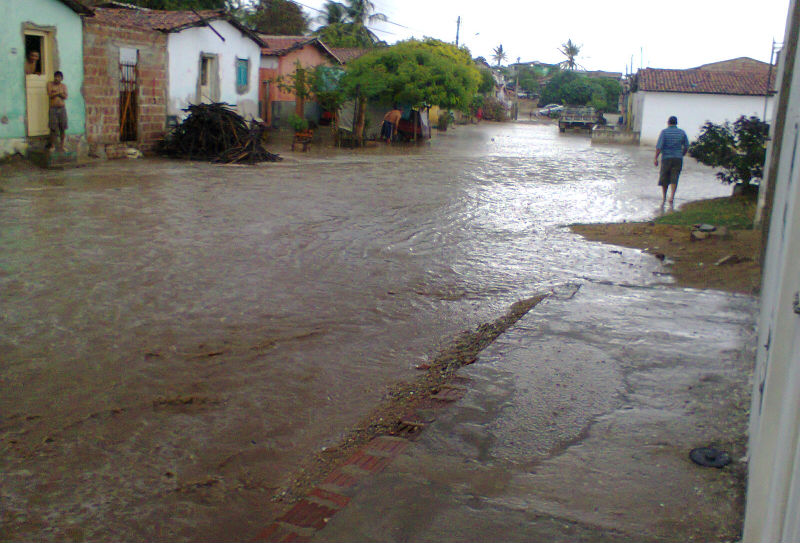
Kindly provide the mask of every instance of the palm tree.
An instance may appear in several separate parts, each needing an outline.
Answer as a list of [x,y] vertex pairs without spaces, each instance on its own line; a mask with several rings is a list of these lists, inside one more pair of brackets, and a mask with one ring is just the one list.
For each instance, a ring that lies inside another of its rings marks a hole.
[[570,70],[574,70],[578,65],[575,60],[579,53],[580,53],[581,47],[571,41],[571,39],[568,39],[567,43],[563,43],[561,49],[558,51],[567,57],[567,59],[560,64]]
[[329,0],[323,5],[323,13],[316,18],[317,22],[324,26],[334,24],[347,22],[348,8],[340,2]]
[[499,67],[503,61],[507,59],[507,54],[503,47],[501,43],[498,47],[493,50],[493,54],[492,58],[497,62],[497,66]]
[[374,13],[375,9],[374,3],[369,0],[346,0],[346,10],[350,22],[365,26],[369,23],[388,20],[387,16],[381,13]]

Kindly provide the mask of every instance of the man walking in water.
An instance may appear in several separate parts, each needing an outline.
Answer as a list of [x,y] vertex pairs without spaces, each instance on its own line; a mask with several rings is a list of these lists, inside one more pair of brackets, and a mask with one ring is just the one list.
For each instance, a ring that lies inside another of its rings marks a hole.
[[68,96],[67,88],[63,81],[63,73],[57,70],[54,75],[54,80],[47,83],[47,91],[50,106],[49,113],[49,121],[50,137],[48,147],[51,150],[55,145],[56,138],[60,140],[59,151],[64,152],[65,133],[68,127],[68,122],[66,108],[66,100]]
[[[677,117],[671,116],[668,120],[668,127],[661,132],[657,142],[654,161],[655,166],[659,166],[659,155],[663,155],[658,185],[662,187],[662,207],[667,202],[672,206],[678,182],[682,167],[683,159],[689,148],[688,138],[685,132],[677,127],[678,122]],[[669,199],[667,199],[669,187]]]
[[385,139],[387,144],[391,142],[392,138],[396,135],[399,122],[402,117],[402,113],[396,104],[394,104],[392,110],[385,115],[382,130],[382,138]]

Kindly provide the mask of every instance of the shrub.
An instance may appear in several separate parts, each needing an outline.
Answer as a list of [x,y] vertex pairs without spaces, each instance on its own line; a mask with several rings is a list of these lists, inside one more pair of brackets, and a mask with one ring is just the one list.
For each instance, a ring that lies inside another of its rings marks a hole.
[[309,129],[309,122],[304,118],[294,113],[288,118],[289,125],[293,128],[295,132],[301,132],[305,131]]
[[748,117],[742,116],[731,125],[728,121],[722,124],[708,122],[702,127],[701,132],[696,141],[692,142],[689,148],[689,155],[704,164],[721,169],[716,175],[723,183],[731,184],[737,182],[747,185],[754,179],[760,179],[763,175],[763,167],[766,156],[766,142],[770,126],[755,116]]

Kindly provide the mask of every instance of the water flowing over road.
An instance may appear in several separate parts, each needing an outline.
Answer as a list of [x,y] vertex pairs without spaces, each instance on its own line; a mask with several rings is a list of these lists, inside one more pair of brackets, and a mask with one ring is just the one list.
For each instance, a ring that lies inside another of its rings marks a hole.
[[[659,261],[636,251],[612,252],[608,246],[586,242],[563,227],[568,223],[636,220],[654,216],[661,198],[649,148],[593,146],[585,136],[559,135],[556,126],[482,124],[440,134],[429,146],[330,153],[251,168],[156,160],[109,162],[83,169],[8,176],[0,182],[0,456],[1,539],[248,540],[271,512],[271,498],[311,452],[333,444],[379,400],[390,383],[411,378],[414,366],[428,359],[457,333],[498,317],[514,301],[574,280],[648,284],[665,281]],[[687,159],[676,202],[728,194],[708,170]]]

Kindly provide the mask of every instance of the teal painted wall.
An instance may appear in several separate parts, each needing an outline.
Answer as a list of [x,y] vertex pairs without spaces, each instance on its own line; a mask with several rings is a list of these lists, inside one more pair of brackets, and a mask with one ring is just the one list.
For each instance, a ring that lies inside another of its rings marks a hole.
[[82,22],[80,16],[58,0],[0,0],[0,139],[26,137],[25,113],[26,109],[24,66],[25,48],[23,30],[23,23],[29,23],[46,27],[55,27],[55,42],[57,57],[55,69],[64,72],[64,80],[69,92],[67,107],[69,126],[68,135],[85,134],[85,106],[82,91],[84,69],[83,64],[83,45]]

